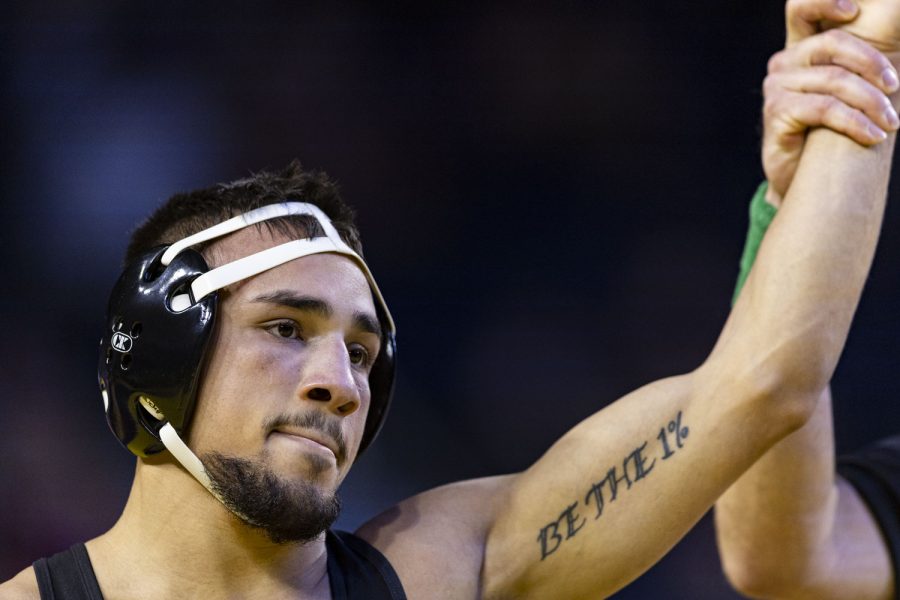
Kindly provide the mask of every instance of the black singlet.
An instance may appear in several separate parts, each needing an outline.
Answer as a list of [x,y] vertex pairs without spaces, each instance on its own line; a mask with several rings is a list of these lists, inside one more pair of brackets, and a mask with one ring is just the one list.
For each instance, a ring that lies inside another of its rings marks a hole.
[[[327,567],[330,583],[330,589],[333,600],[405,600],[406,596],[398,577],[388,561],[379,551],[363,540],[347,532],[333,532],[329,530],[326,535]],[[90,560],[84,545],[79,543],[64,551],[47,558],[40,559],[33,564],[42,600],[103,600]]]
[[895,599],[900,600],[900,540],[900,436],[895,436],[880,441],[853,454],[838,458],[838,473],[855,487],[860,496],[869,508],[881,531],[891,556],[894,574]]

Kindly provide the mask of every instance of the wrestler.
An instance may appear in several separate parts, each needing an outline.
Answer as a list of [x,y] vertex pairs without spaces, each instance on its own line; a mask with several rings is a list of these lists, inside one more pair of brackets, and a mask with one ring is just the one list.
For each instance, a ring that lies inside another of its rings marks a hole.
[[[759,457],[810,420],[836,365],[872,259],[882,219],[894,138],[868,148],[833,130],[811,131],[778,216],[766,236],[744,288],[708,358],[693,371],[651,383],[614,402],[570,430],[525,472],[445,485],[404,500],[350,534],[332,531],[337,489],[361,449],[372,441],[389,403],[395,329],[391,314],[364,260],[352,218],[325,177],[301,171],[299,165],[169,199],[132,237],[125,272],[113,292],[100,357],[101,389],[113,432],[138,458],[132,490],[119,521],[104,534],[25,570],[0,588],[2,598],[259,598],[571,598],[607,596],[626,585],[664,555]],[[877,24],[900,15],[900,1],[862,6],[856,34],[879,33]],[[864,70],[892,74],[881,91],[896,90],[896,71],[878,54],[869,54]],[[162,333],[179,339],[147,354],[142,350]],[[514,399],[489,399],[510,403],[510,420],[517,418]],[[188,327],[174,325],[189,316]]]

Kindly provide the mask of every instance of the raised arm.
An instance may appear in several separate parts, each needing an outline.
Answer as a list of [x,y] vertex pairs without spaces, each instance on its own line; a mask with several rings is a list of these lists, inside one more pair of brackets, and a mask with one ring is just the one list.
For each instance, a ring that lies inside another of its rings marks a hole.
[[613,593],[644,571],[673,546],[727,488],[770,447],[808,421],[835,367],[870,264],[880,225],[894,139],[873,147],[864,147],[833,131],[815,130],[806,139],[802,157],[783,206],[760,249],[757,263],[711,355],[695,372],[647,385],[609,406],[572,429],[529,470],[510,480],[503,507],[487,536],[483,583],[486,597],[599,597]]
[[[772,446],[808,421],[833,372],[868,272],[881,223],[894,139],[867,148],[834,131],[816,130],[805,139],[795,175],[782,207],[761,247],[755,266],[708,360],[691,373],[654,382],[614,402],[570,430],[529,469],[516,475],[445,486],[406,500],[363,526],[358,532],[388,556],[410,594],[445,598],[594,598],[608,596],[637,577],[670,549],[732,483]],[[561,398],[547,398],[549,411]]]
[[[889,553],[870,513],[854,488],[835,475],[830,392],[826,389],[809,423],[774,446],[726,492],[716,505],[716,525],[723,566],[732,584],[745,595],[764,598],[893,598],[893,575]],[[852,58],[866,55],[853,49],[862,43],[843,39],[836,50],[844,56],[831,61],[845,68],[843,72],[810,66],[808,48],[822,44],[823,36],[803,38],[814,33],[820,20],[843,21],[852,13],[840,13],[835,0],[803,0],[788,5],[789,47],[772,60],[765,88],[763,162],[769,184],[768,200],[777,205],[791,181],[809,127],[823,125],[850,135],[860,143],[878,142],[879,132],[869,133],[876,125],[889,130],[897,125],[878,120],[879,96],[874,86],[886,87],[879,77],[883,64],[871,59],[862,63]],[[867,77],[872,87],[864,85]]]

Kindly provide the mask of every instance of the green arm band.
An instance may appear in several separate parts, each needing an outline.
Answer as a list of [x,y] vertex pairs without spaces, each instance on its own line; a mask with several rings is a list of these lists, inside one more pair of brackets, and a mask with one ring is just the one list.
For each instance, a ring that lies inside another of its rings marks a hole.
[[732,299],[732,306],[736,302],[742,288],[749,274],[756,257],[761,242],[778,209],[765,200],[768,184],[764,181],[758,188],[751,201],[749,210],[750,220],[746,241],[740,263],[740,271]]

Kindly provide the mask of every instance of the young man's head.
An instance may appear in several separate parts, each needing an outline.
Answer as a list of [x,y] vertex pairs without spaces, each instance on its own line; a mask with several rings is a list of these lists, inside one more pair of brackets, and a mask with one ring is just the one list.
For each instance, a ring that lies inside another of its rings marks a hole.
[[[393,375],[393,327],[370,273],[360,257],[361,247],[350,209],[343,203],[334,184],[322,173],[306,173],[296,161],[279,173],[263,172],[246,179],[172,197],[136,231],[127,250],[126,265],[140,263],[150,278],[165,279],[167,272],[181,268],[159,257],[158,246],[168,246],[240,215],[242,224],[231,233],[190,246],[201,253],[210,270],[191,282],[191,293],[168,292],[189,300],[169,300],[165,313],[176,318],[199,307],[197,282],[223,270],[229,273],[206,312],[215,314],[215,326],[201,365],[197,365],[198,382],[180,432],[187,440],[187,459],[178,449],[182,438],[167,436],[163,426],[159,437],[174,456],[238,516],[277,542],[311,540],[335,520],[339,507],[335,493],[362,445],[372,440],[387,407]],[[164,423],[167,417],[149,392],[129,390],[129,410],[152,425]],[[244,221],[273,207],[282,213],[313,212],[278,216],[247,227]],[[140,337],[127,340],[129,348],[143,343],[149,326],[144,324]],[[114,341],[105,354],[118,360],[122,351]],[[113,329],[135,317],[110,316]],[[199,475],[188,466],[200,457]],[[139,359],[124,368],[139,369]]]

